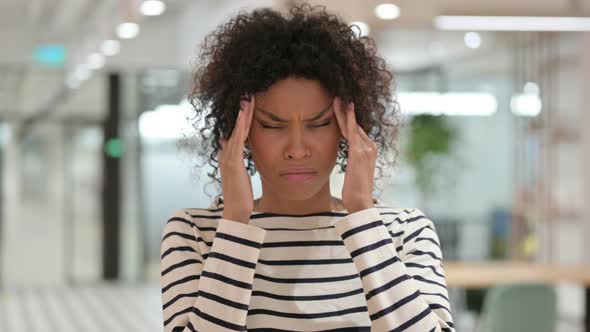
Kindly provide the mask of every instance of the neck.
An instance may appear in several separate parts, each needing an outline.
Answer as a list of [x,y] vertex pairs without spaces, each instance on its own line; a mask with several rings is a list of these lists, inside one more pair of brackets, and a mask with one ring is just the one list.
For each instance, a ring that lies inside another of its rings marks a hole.
[[262,197],[254,201],[254,211],[281,214],[300,215],[324,212],[328,212],[336,210],[342,210],[343,208],[340,200],[331,196],[328,182],[327,186],[314,195],[304,199],[289,199],[273,193],[265,195],[263,191]]

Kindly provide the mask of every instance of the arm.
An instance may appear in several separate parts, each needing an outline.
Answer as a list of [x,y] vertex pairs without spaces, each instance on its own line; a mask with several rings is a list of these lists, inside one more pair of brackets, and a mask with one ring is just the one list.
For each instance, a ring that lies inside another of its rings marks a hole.
[[364,290],[373,331],[455,331],[451,314],[438,237],[433,224],[420,210],[414,210],[405,220],[405,229],[402,235],[403,249],[401,258],[398,254],[389,231],[384,224],[378,209],[374,207],[350,214],[335,223],[335,228],[342,238],[359,272]]
[[251,296],[254,273],[266,231],[255,226],[224,219],[220,219],[210,253],[203,253],[202,248],[206,248],[197,228],[192,222],[192,217],[183,210],[174,214],[168,221],[164,228],[161,249],[161,279],[164,327],[164,331],[246,331],[246,319]]

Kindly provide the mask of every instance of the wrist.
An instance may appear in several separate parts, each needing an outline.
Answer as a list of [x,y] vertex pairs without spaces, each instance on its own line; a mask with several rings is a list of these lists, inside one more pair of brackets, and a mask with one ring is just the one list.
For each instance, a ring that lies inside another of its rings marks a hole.
[[229,220],[242,223],[245,224],[249,224],[250,219],[249,216],[247,217],[236,215],[235,215],[228,213],[229,214],[224,213],[222,216],[223,219]]

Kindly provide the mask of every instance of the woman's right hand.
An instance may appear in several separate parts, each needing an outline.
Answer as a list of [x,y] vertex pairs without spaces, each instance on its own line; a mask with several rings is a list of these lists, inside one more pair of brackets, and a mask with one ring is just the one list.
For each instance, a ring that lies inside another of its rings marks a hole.
[[233,131],[229,139],[221,139],[219,142],[222,147],[218,154],[218,160],[221,176],[224,206],[222,218],[248,224],[253,207],[253,191],[250,177],[245,167],[243,153],[245,140],[248,136],[254,111],[254,95],[252,95],[249,102],[243,99],[240,102],[240,108]]

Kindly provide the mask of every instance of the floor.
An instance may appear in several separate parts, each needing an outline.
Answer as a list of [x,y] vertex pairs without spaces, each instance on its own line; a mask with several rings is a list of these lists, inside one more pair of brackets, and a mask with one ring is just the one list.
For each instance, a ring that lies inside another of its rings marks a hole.
[[11,332],[58,332],[82,331],[86,332],[97,331],[103,332],[132,331],[162,331],[161,301],[159,285],[153,284],[140,286],[134,285],[129,286],[117,284],[100,284],[80,287],[33,287],[4,289],[0,291],[0,331]]

